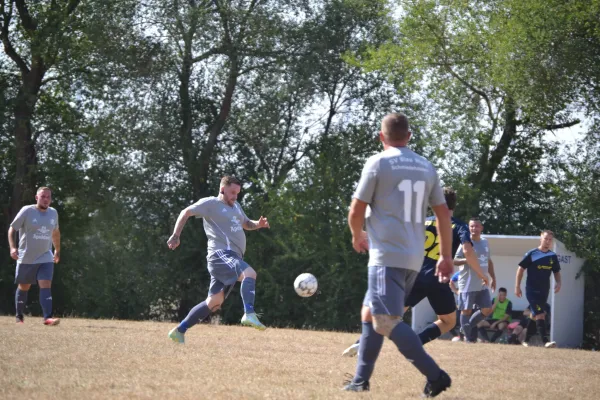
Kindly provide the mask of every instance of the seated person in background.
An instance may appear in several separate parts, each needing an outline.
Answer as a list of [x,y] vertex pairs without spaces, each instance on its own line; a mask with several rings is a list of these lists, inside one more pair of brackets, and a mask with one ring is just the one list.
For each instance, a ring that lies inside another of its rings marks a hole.
[[[481,322],[477,325],[480,335],[484,341],[494,343],[502,334],[504,330],[511,321],[512,306],[512,302],[507,299],[507,289],[503,287],[499,289],[498,297],[493,299],[492,312],[489,318]],[[490,340],[488,337],[486,329],[494,330],[495,331]]]

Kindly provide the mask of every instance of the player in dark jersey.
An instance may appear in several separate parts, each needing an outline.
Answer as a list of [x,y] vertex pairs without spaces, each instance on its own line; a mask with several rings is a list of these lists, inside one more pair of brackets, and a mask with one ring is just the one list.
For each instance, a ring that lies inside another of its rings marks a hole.
[[[452,329],[456,323],[456,306],[454,294],[447,283],[441,283],[435,275],[437,260],[439,256],[438,237],[435,215],[426,219],[426,235],[424,259],[421,270],[406,303],[407,307],[414,307],[426,297],[429,301],[439,319],[427,327],[418,335],[424,345]],[[467,257],[473,262],[478,262],[470,236],[468,225],[452,215],[456,205],[456,192],[450,188],[444,188],[444,193],[451,216],[453,236],[452,251],[453,257],[462,244]]]
[[[439,319],[428,326],[418,336],[423,344],[435,339],[452,329],[456,324],[456,303],[454,295],[448,283],[441,283],[436,275],[436,264],[439,257],[439,242],[435,216],[426,218],[426,239],[424,247],[424,258],[422,266],[414,285],[406,301],[406,309],[416,306],[422,299],[427,298]],[[477,257],[473,249],[468,225],[452,215],[456,205],[457,196],[453,188],[445,187],[444,194],[451,217],[453,235],[452,252],[453,258],[462,243],[467,258],[475,265],[479,265]],[[343,352],[342,356],[352,356],[357,355],[359,340]]]
[[540,242],[540,246],[527,252],[518,267],[516,278],[515,293],[518,298],[522,297],[521,282],[524,272],[527,271],[526,290],[526,297],[529,303],[532,317],[536,322],[538,332],[546,348],[551,348],[556,347],[556,343],[549,340],[547,333],[545,320],[546,316],[545,307],[549,293],[550,287],[550,274],[554,274],[555,282],[554,293],[559,293],[561,286],[560,264],[556,253],[550,250],[552,247],[554,235],[552,231],[546,230],[541,233]]

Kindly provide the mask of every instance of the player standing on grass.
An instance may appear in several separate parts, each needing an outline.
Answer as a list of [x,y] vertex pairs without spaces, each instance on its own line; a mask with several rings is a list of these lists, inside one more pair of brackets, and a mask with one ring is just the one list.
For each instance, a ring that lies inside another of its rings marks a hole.
[[[461,329],[465,337],[465,342],[476,342],[477,336],[477,324],[492,313],[492,303],[489,291],[486,286],[490,286],[493,292],[495,289],[496,281],[488,241],[480,236],[484,227],[478,218],[472,217],[469,222],[469,226],[473,247],[477,255],[479,261],[479,265],[474,265],[469,263],[465,256],[463,248],[459,248],[454,261],[455,265],[461,266],[458,283],[460,293],[458,300],[458,306],[461,311]],[[481,309],[473,314],[474,306],[478,306]],[[491,277],[491,282],[488,276],[488,271]]]
[[[54,268],[54,264],[60,261],[60,235],[57,211],[50,206],[52,199],[52,191],[47,187],[40,187],[35,196],[36,204],[22,207],[8,229],[8,237],[11,257],[17,261],[15,277],[15,282],[18,286],[15,296],[16,316],[16,323],[24,323],[24,312],[27,302],[28,292],[32,284],[39,283],[39,301],[42,306],[44,325],[58,325],[61,320],[52,317],[52,301],[51,286]],[[15,231],[19,231],[19,244],[18,248],[14,242]],[[52,245],[54,245],[54,255],[52,251]]]
[[[410,307],[414,307],[426,297],[439,319],[427,326],[419,335],[422,344],[428,343],[454,328],[456,324],[456,306],[455,297],[449,284],[440,282],[436,274],[436,264],[439,258],[440,251],[436,217],[432,216],[425,220],[425,249],[423,263],[414,285],[406,302],[404,313]],[[466,256],[472,264],[478,264],[477,257],[473,249],[467,224],[452,215],[456,206],[457,198],[456,193],[452,188],[446,187],[443,190],[446,203],[450,211],[453,235],[452,248],[452,255],[456,254],[457,249],[462,245]],[[353,356],[357,354],[360,339],[343,352],[342,356]]]
[[561,286],[560,264],[557,256],[551,249],[553,242],[554,235],[552,231],[548,230],[544,230],[541,234],[539,247],[533,249],[526,253],[517,270],[515,289],[516,296],[522,298],[521,283],[524,273],[527,269],[526,292],[526,297],[529,303],[532,317],[535,321],[537,326],[537,330],[546,348],[551,348],[556,347],[556,342],[550,341],[547,333],[545,320],[546,316],[545,309],[550,288],[550,273],[554,274],[555,282],[554,293],[559,293]]
[[[448,281],[453,269],[451,258],[452,244],[452,232],[449,213],[436,170],[428,160],[406,148],[411,135],[407,117],[402,114],[389,114],[383,119],[380,139],[383,143],[384,151],[372,157],[366,162],[351,205],[348,218],[351,231],[353,248],[358,252],[369,251],[368,276],[368,289],[361,315],[363,323],[356,374],[343,389],[349,391],[367,391],[376,360],[382,347],[384,336],[390,337],[401,353],[428,379],[423,393],[428,397],[434,397],[451,386],[451,379],[425,351],[419,338],[406,323],[402,322],[405,302],[419,272],[423,259],[423,243],[425,239],[425,216],[429,203],[437,217],[440,246],[440,256],[437,264],[439,279]],[[368,244],[363,229],[367,205],[372,211],[367,220]]]
[[184,343],[184,334],[189,328],[208,317],[210,313],[219,309],[225,298],[225,291],[241,279],[241,292],[245,313],[241,321],[243,325],[251,326],[261,330],[267,329],[258,319],[254,310],[256,271],[242,259],[246,249],[246,239],[244,230],[253,230],[270,227],[267,218],[261,216],[258,221],[249,220],[236,199],[241,189],[241,183],[237,178],[230,176],[224,176],[220,183],[220,193],[218,197],[210,197],[204,198],[183,210],[180,214],[175,225],[174,231],[167,243],[169,248],[173,250],[179,246],[181,232],[188,218],[192,216],[204,218],[204,227],[208,240],[208,268],[211,278],[207,299],[194,307],[180,324],[169,332],[169,338],[175,342]]

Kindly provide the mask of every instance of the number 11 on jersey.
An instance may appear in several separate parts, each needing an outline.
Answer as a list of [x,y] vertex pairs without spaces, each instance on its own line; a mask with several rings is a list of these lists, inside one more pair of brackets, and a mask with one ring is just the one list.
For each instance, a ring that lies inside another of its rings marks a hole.
[[[398,190],[404,194],[404,214],[405,222],[412,223],[413,209],[414,211],[415,218],[414,223],[423,223],[423,205],[425,189],[425,181],[418,181],[414,182],[411,180],[403,180],[398,186]],[[413,204],[413,192],[416,193],[416,200]]]

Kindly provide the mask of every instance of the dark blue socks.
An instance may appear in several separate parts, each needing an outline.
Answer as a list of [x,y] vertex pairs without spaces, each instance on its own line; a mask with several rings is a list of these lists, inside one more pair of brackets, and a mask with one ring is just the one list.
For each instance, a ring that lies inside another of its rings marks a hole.
[[52,296],[50,288],[40,288],[39,293],[39,301],[42,308],[44,320],[52,317]]
[[180,324],[177,328],[179,332],[184,333],[190,328],[199,322],[203,320],[210,314],[210,310],[205,300],[197,305],[189,312],[187,316]]
[[428,325],[418,336],[421,341],[423,345],[437,338],[442,335],[441,331],[438,326],[434,323]]
[[[403,322],[400,322],[392,331],[389,338],[395,343],[398,349],[404,357],[414,364],[414,365],[422,374],[426,376],[429,381],[436,381],[440,376],[441,370],[432,358],[426,353],[420,340],[416,333],[412,330],[410,326]],[[361,339],[361,348],[362,346],[362,337]]]
[[353,379],[354,383],[362,383],[369,380],[373,372],[375,363],[377,359],[383,344],[384,337],[376,332],[375,331],[371,322],[362,322],[362,334],[359,341],[358,360],[356,373]]
[[246,314],[254,313],[255,291],[256,280],[248,277],[243,279],[241,286],[241,294],[244,305],[244,309]]
[[15,295],[15,300],[16,316],[21,319],[23,319],[23,316],[25,309],[27,303],[28,291],[24,291],[18,288],[17,289]]

